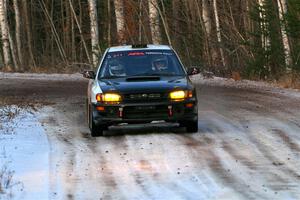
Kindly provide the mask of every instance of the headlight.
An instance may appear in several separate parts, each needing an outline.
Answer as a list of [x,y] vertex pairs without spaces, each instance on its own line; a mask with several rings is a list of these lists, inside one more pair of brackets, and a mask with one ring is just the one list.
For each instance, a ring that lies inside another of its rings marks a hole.
[[192,98],[193,96],[193,92],[191,91],[178,90],[176,91],[170,92],[169,96],[171,100],[180,101],[185,99],[186,98]]
[[171,95],[169,95],[172,100],[184,100],[184,99],[186,96],[186,92],[182,90],[177,90],[179,91],[174,91],[169,94]]
[[117,102],[117,103],[121,101],[121,96],[119,94],[113,93],[106,93],[104,94],[97,94],[96,97],[97,101],[100,102],[105,102],[112,103]]

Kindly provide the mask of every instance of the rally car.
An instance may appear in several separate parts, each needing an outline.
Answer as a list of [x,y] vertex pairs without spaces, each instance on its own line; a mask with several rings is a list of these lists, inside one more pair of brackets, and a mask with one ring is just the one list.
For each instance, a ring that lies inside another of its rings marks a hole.
[[92,136],[94,137],[103,135],[103,131],[108,129],[109,126],[124,123],[149,123],[153,121],[163,120],[167,122],[179,123],[180,126],[185,127],[187,132],[198,132],[198,120],[197,97],[195,89],[190,81],[189,76],[198,72],[197,68],[186,70],[175,52],[171,47],[164,45],[130,45],[126,46],[111,47],[106,50],[100,62],[96,73],[93,71],[84,71],[83,76],[90,79],[88,87],[87,106],[87,115],[88,123]]

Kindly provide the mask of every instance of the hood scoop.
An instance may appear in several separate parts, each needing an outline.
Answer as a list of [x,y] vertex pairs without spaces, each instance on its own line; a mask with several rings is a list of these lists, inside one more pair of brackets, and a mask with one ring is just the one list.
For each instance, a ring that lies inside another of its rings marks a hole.
[[160,79],[160,77],[158,76],[133,76],[135,77],[130,77],[126,78],[126,81],[131,82],[147,81],[159,81]]

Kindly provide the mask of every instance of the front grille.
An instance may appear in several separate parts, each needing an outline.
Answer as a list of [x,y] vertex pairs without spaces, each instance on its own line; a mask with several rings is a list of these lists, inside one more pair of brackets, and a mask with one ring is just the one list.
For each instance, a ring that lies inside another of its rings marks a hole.
[[146,102],[144,101],[151,102],[159,102],[165,100],[167,100],[166,95],[162,93],[138,93],[136,94],[125,94],[124,97],[124,101],[127,102]]

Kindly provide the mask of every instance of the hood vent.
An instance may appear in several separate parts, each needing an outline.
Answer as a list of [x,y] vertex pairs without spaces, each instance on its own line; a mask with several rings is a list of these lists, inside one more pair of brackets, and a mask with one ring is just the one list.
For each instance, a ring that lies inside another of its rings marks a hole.
[[137,77],[132,77],[126,78],[126,81],[130,82],[134,82],[137,81],[135,82],[144,81],[159,81],[160,79],[160,77],[158,76],[135,76]]

